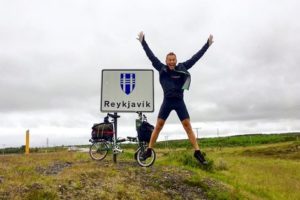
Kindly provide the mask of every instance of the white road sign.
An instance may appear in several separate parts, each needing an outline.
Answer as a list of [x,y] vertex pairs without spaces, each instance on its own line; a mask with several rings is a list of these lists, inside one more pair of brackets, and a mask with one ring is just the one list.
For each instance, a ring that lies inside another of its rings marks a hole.
[[101,89],[101,112],[135,112],[139,111],[144,112],[154,112],[154,75],[153,70],[131,69],[126,69],[122,70],[116,69],[106,69],[102,70]]

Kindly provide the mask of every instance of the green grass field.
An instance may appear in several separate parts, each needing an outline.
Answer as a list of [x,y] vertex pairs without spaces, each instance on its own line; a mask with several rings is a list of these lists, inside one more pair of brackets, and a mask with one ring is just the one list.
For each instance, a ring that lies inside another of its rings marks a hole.
[[0,156],[0,199],[162,199],[269,199],[300,199],[300,147],[299,134],[269,135],[236,136],[227,138],[204,139],[199,141],[210,164],[206,167],[199,166],[192,156],[193,152],[188,141],[169,141],[167,146],[164,142],[156,144],[157,159],[153,167],[147,168],[140,168],[133,158],[134,151],[129,144],[124,153],[118,156],[118,163],[114,164],[110,154],[105,160],[98,162],[91,160],[87,153],[61,151],[46,153],[33,153],[28,156],[21,154],[8,155]]
[[163,165],[171,164],[179,167],[183,165],[186,168],[195,172],[196,173],[195,182],[199,181],[205,177],[212,178],[226,184],[230,188],[225,196],[225,199],[300,199],[300,142],[283,142],[285,143],[280,143],[246,147],[228,147],[220,149],[218,148],[206,148],[205,152],[208,158],[213,162],[212,167],[208,169],[200,170],[196,163],[190,155],[192,152],[184,149],[179,149],[175,151],[171,151],[156,162]]

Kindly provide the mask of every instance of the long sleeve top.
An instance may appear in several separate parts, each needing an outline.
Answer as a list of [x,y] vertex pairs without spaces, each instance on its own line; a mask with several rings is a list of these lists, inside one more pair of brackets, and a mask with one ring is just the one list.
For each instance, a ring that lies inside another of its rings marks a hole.
[[160,75],[159,80],[164,92],[164,97],[169,98],[183,98],[183,93],[184,89],[189,89],[191,78],[190,73],[187,71],[202,57],[209,47],[209,45],[208,40],[205,44],[200,50],[189,59],[187,61],[180,63],[177,64],[174,70],[169,70],[169,67],[161,62],[153,53],[146,42],[144,38],[141,44],[147,56],[151,62],[153,67],[158,71]]

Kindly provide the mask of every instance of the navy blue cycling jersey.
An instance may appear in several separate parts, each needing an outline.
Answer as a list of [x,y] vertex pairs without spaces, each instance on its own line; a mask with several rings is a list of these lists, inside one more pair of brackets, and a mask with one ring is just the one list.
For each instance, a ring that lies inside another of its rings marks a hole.
[[146,54],[152,63],[154,68],[159,71],[160,77],[159,76],[160,83],[164,92],[164,100],[161,106],[159,114],[159,118],[166,120],[172,110],[175,110],[181,121],[189,117],[189,115],[184,102],[183,97],[184,89],[189,89],[191,78],[189,73],[187,70],[191,68],[203,55],[209,47],[208,40],[206,43],[193,57],[186,61],[177,65],[174,70],[170,70],[168,66],[159,61],[159,60],[153,53],[144,39],[141,43]]
[[163,87],[164,95],[164,97],[169,98],[177,98],[182,99],[184,90],[182,88],[183,85],[185,80],[184,78],[184,74],[171,70],[168,69],[166,73],[163,73],[160,75],[160,79],[161,85],[165,85],[165,87]]
[[198,52],[189,59],[187,61],[180,63],[178,63],[173,71],[169,70],[169,67],[161,62],[153,53],[146,42],[144,38],[142,42],[143,43],[141,43],[146,54],[152,63],[153,67],[157,70],[159,71],[160,77],[160,82],[164,92],[165,97],[172,97],[172,93],[175,92],[174,96],[177,97],[183,97],[183,89],[189,89],[189,86],[191,81],[191,77],[188,71],[198,60],[202,57],[209,47],[209,45],[208,40],[205,44]]

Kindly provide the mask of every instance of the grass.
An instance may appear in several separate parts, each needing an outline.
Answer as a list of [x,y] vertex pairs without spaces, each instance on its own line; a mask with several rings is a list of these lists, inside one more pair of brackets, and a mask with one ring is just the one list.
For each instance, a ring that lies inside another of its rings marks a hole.
[[192,150],[184,148],[180,148],[169,150],[165,149],[162,157],[156,162],[162,165],[184,166],[197,174],[195,178],[188,180],[188,183],[203,186],[203,177],[213,178],[214,180],[218,180],[228,186],[227,192],[223,192],[221,196],[218,188],[211,187],[208,196],[214,199],[290,199],[300,199],[300,170],[299,166],[300,154],[300,142],[296,140],[291,142],[283,142],[277,143],[278,139],[276,139],[276,142],[271,144],[249,145],[242,145],[239,147],[229,147],[217,148],[219,147],[204,148],[210,162],[209,169],[199,167],[192,157]]
[[111,154],[104,160],[100,162],[92,161],[87,153],[61,151],[46,153],[35,153],[28,156],[22,155],[10,155],[0,156],[0,199],[133,199],[182,199],[183,195],[191,194],[190,199],[196,199],[202,194],[202,198],[215,199],[300,199],[300,144],[296,134],[290,135],[269,135],[271,143],[265,141],[267,136],[256,135],[246,142],[247,136],[242,136],[225,139],[220,149],[220,141],[217,137],[214,142],[210,139],[206,141],[206,147],[201,149],[206,153],[206,157],[209,161],[209,165],[205,167],[200,166],[193,157],[193,151],[187,141],[170,141],[167,148],[163,147],[159,148],[160,144],[155,149],[157,153],[157,159],[155,165],[150,168],[140,168],[133,158],[134,150],[130,145],[123,154],[118,156],[118,164],[113,163]]
[[[228,148],[218,152],[210,152],[209,154],[212,159],[221,159],[226,161],[227,165],[227,170],[218,170],[212,176],[238,189],[249,196],[247,197],[255,196],[255,198],[270,199],[299,199],[300,195],[300,176],[299,159],[291,159],[290,158],[287,152],[284,159],[280,158],[275,154],[272,156],[266,156],[261,154],[263,148],[266,154],[270,149],[274,154],[274,148],[277,147],[279,151],[281,146],[294,146],[294,142],[289,142],[285,143],[281,143],[277,145],[265,145],[257,147],[237,148]],[[300,151],[291,153],[299,155]],[[252,152],[250,156],[244,152]],[[258,154],[254,155],[258,148],[259,149]]]
[[50,191],[34,190],[32,191],[31,191],[26,195],[25,199],[28,200],[34,200],[32,199],[39,200],[53,200],[58,199],[58,196],[54,193]]
[[[255,146],[263,144],[271,144],[290,141],[295,141],[300,140],[300,133],[296,132],[294,133],[272,134],[261,134],[239,135],[233,136],[214,138],[207,138],[199,139],[198,143],[201,143],[201,147],[207,148],[210,147],[216,147],[221,148],[226,147],[251,146]],[[170,140],[172,141],[168,141],[167,145],[172,149],[177,148],[186,148],[190,150],[191,146],[188,140]],[[156,146],[160,148],[162,148],[167,144],[164,142],[159,142]]]

